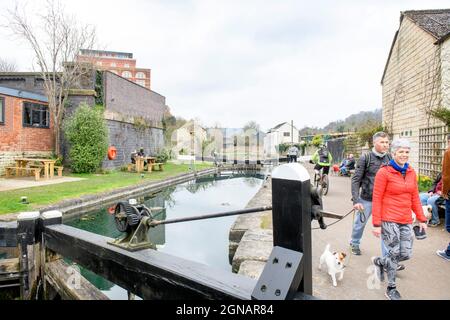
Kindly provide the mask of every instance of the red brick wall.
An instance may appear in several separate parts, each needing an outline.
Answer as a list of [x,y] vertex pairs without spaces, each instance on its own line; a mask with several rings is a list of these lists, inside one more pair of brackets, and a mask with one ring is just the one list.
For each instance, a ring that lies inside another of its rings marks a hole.
[[[128,71],[131,73],[131,77],[126,79],[138,83],[138,81],[145,81],[145,86],[147,89],[151,89],[151,69],[137,68],[135,59],[125,59],[106,57],[98,57],[78,56],[78,60],[83,61],[89,62],[93,63],[96,68],[100,70],[107,70],[115,72],[122,77],[123,71]],[[141,72],[145,74],[145,78],[136,78],[136,73]],[[111,63],[115,63],[117,65],[115,67],[111,66]],[[97,64],[97,62],[101,62],[101,65]],[[126,64],[130,65],[127,67],[124,65]]]
[[36,128],[24,127],[22,119],[23,113],[23,101],[33,102],[43,104],[42,102],[30,100],[26,100],[19,98],[8,96],[0,95],[0,97],[4,98],[5,106],[5,121],[4,125],[0,124],[0,151],[54,151],[53,125],[52,120],[50,115],[50,128]]

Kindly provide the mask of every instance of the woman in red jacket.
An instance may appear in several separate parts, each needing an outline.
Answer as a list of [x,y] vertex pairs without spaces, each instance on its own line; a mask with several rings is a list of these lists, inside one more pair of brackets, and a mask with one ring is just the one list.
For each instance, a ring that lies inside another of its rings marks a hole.
[[373,257],[372,260],[376,268],[381,281],[384,281],[384,269],[387,269],[388,283],[386,297],[391,300],[401,300],[400,294],[397,290],[395,281],[398,262],[407,260],[411,257],[412,251],[413,236],[412,229],[412,210],[420,223],[420,230],[427,230],[426,217],[424,216],[419,197],[417,180],[415,171],[408,164],[410,149],[409,141],[404,139],[396,139],[391,146],[391,150],[393,158],[388,165],[381,167],[375,178],[373,194],[372,220],[373,224],[373,233],[377,238],[381,235],[384,243],[388,250],[388,254],[383,257]]

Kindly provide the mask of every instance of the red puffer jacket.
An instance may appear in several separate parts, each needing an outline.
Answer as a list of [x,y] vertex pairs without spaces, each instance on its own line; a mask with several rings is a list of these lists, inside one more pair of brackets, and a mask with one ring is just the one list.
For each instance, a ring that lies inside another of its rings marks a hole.
[[391,166],[387,165],[380,168],[375,178],[372,203],[372,222],[374,227],[380,227],[382,222],[394,222],[402,224],[410,224],[413,222],[411,210],[416,214],[417,219],[422,222],[426,222],[427,220],[423,212],[419,197],[418,187],[415,170],[408,166],[405,177]]

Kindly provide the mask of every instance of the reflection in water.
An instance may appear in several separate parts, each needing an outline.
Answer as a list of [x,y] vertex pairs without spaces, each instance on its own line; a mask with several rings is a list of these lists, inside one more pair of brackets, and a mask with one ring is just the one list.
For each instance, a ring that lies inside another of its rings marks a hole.
[[[164,209],[154,213],[155,219],[161,220],[177,218],[242,209],[256,193],[261,185],[264,177],[260,174],[247,175],[230,173],[212,177],[201,178],[172,187],[168,187],[161,191],[137,199],[138,203],[144,203],[148,208],[160,207]],[[149,241],[156,245],[157,250],[186,259],[191,260],[232,272],[228,259],[228,236],[230,228],[236,217],[232,216],[213,219],[195,221],[157,226],[149,231]],[[117,230],[114,221],[114,216],[108,213],[109,206],[64,223],[75,227],[105,236],[116,238],[123,235]],[[126,291],[89,271],[80,268],[83,275],[112,299],[127,299]]]

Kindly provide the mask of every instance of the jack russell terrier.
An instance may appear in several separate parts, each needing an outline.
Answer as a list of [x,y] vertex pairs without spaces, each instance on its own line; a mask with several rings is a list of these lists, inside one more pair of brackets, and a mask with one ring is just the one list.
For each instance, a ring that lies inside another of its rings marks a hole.
[[333,286],[337,286],[336,276],[339,272],[339,276],[338,280],[341,281],[343,278],[345,265],[344,267],[344,261],[346,257],[346,254],[342,252],[335,252],[331,253],[330,248],[330,244],[327,244],[326,248],[320,258],[319,269],[320,270],[322,269],[322,265],[325,263],[327,267],[327,272],[331,277],[333,282]]

